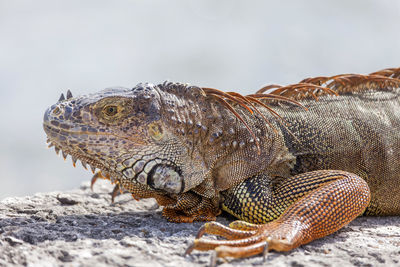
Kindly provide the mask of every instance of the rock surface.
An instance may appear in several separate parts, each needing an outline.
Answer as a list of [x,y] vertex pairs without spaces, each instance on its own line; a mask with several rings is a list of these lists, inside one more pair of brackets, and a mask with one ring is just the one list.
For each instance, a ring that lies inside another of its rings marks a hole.
[[[210,259],[210,252],[195,252],[186,257],[182,256],[202,223],[178,224],[167,222],[161,215],[161,210],[153,200],[134,201],[128,194],[117,197],[115,204],[110,204],[110,192],[113,188],[105,181],[99,181],[92,192],[86,183],[80,189],[67,192],[40,193],[30,197],[7,198],[0,202],[0,265],[51,266],[208,266]],[[264,264],[261,257],[254,257],[246,259],[224,261],[220,259],[217,263],[221,266],[258,266],[262,265],[275,266],[400,266],[400,217],[361,217],[350,223],[347,227],[328,237],[316,241],[287,253],[270,252]],[[217,220],[226,225],[232,218],[221,217]]]

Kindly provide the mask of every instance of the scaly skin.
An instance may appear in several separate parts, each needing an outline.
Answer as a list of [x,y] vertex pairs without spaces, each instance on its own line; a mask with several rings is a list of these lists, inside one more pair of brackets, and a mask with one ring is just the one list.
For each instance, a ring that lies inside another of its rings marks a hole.
[[[177,83],[151,84],[140,84],[132,89],[113,88],[85,96],[75,97],[69,92],[45,112],[44,125],[50,145],[63,152],[64,157],[71,154],[74,165],[77,159],[100,170],[94,177],[107,177],[137,198],[154,198],[164,207],[163,214],[168,220],[177,222],[212,221],[223,209],[243,221],[233,222],[229,228],[214,222],[204,224],[189,251],[215,249],[218,257],[244,257],[258,254],[269,250],[286,251],[336,231],[364,212],[373,215],[400,215],[400,179],[398,166],[400,155],[400,69],[388,69],[367,75],[342,75],[306,79],[297,84],[283,87],[274,85],[265,87],[255,94],[247,96]],[[200,237],[205,233],[220,235],[229,240],[207,240]],[[278,88],[270,94],[265,94],[266,89]]]

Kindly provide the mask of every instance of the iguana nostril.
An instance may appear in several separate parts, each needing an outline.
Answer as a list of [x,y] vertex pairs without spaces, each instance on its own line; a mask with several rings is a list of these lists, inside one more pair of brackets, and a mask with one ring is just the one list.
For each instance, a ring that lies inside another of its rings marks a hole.
[[61,110],[58,106],[54,108],[52,112],[53,113],[51,114],[56,116],[61,114]]

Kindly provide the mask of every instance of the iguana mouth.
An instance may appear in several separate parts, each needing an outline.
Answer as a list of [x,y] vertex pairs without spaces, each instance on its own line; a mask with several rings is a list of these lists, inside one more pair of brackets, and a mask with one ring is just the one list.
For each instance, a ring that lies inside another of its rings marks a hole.
[[[61,155],[65,161],[69,155],[71,158],[72,164],[75,168],[78,161],[78,159],[81,163],[82,167],[86,170],[90,169],[94,175],[98,168],[102,175],[108,178],[113,181],[110,174],[111,170],[103,163],[95,158],[89,156],[82,153],[77,150],[73,150],[69,149],[67,145],[62,145],[63,139],[62,132],[68,132],[64,130],[50,125],[48,123],[44,123],[43,126],[48,136],[46,143],[47,143],[48,148],[54,147],[54,149],[57,155]],[[114,177],[118,177],[119,175],[113,172],[112,175]],[[74,132],[78,135],[79,135],[79,132]],[[75,146],[79,147],[79,143]]]
[[89,165],[89,167],[93,173],[96,171],[96,168],[101,170],[102,172],[107,168],[102,163],[82,154],[75,152],[73,152],[63,148],[48,138],[46,143],[47,143],[48,148],[54,147],[54,149],[57,155],[61,154],[65,161],[69,155],[70,156],[72,161],[73,166],[76,167],[77,161],[81,161],[82,166],[87,170]]

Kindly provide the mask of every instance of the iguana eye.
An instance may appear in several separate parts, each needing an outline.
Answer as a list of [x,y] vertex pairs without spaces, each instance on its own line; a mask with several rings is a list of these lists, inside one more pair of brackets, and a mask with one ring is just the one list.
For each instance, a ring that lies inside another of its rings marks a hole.
[[111,117],[112,116],[116,115],[118,112],[118,107],[114,105],[109,105],[105,106],[103,110],[106,115]]

